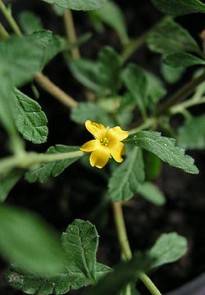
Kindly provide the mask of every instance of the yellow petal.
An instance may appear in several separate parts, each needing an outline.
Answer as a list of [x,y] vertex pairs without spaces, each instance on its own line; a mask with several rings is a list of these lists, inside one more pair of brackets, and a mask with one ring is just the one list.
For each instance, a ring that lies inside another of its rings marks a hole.
[[84,152],[91,152],[97,149],[99,145],[99,141],[95,140],[91,140],[87,142],[80,147],[80,150]]
[[106,165],[110,157],[110,153],[108,148],[106,147],[101,146],[100,148],[92,152],[90,156],[90,163],[93,168],[94,166],[101,169],[102,168]]
[[109,133],[110,135],[115,137],[117,140],[121,141],[128,137],[129,133],[130,132],[126,131],[123,130],[118,126],[114,127],[109,129]]
[[110,148],[110,152],[112,156],[116,162],[121,163],[123,160],[122,155],[124,151],[124,144],[121,142],[119,142],[117,143]]
[[97,139],[101,139],[103,137],[107,130],[103,124],[101,124],[88,120],[86,120],[85,125],[87,130]]

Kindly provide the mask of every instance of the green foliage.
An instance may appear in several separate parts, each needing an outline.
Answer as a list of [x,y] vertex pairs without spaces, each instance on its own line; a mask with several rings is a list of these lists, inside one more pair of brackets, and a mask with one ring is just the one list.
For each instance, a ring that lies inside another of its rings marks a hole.
[[15,92],[17,103],[17,107],[16,111],[17,113],[14,119],[18,130],[23,136],[26,139],[34,143],[38,144],[46,142],[48,134],[47,119],[45,114],[42,110],[40,105],[35,101],[20,91],[16,89]]
[[143,156],[144,154],[145,169],[145,173],[147,181],[148,180],[154,180],[158,178],[161,172],[162,168],[162,162],[158,157],[153,154],[149,152],[144,151]]
[[127,158],[124,163],[115,169],[113,174],[109,182],[109,189],[108,193],[110,197],[113,201],[118,201],[127,200],[133,197],[133,196],[138,190],[140,183],[144,181],[144,166],[141,149],[139,148],[134,148],[130,153],[129,151]]
[[124,16],[120,8],[115,2],[111,1],[107,1],[105,5],[100,9],[96,10],[89,13],[92,18],[94,17],[94,19],[102,22],[109,26],[115,30],[119,36],[119,37],[124,44],[128,42],[128,36],[125,21]]
[[162,63],[161,67],[161,71],[164,78],[168,83],[174,83],[178,81],[180,79],[183,74],[185,70],[183,67],[178,67],[180,66],[176,67],[177,66],[173,67],[164,63]]
[[198,0],[168,0],[170,1],[164,0],[151,0],[156,7],[164,13],[176,16],[188,14],[193,13],[205,13],[205,5],[202,1]]
[[200,58],[189,53],[181,52],[177,53],[171,54],[165,57],[163,61],[167,64],[173,67],[180,67],[184,68],[189,67],[195,65],[204,65],[205,63],[205,59]]
[[160,206],[164,205],[166,201],[165,197],[162,192],[158,189],[158,187],[151,183],[147,182],[144,183],[139,185],[137,189],[137,193],[143,198],[148,201],[149,201],[158,206]]
[[53,232],[37,217],[29,213],[19,209],[2,206],[0,208],[0,245],[1,255],[7,258],[10,262],[23,270],[45,276],[53,276],[64,269],[64,257],[59,241]]
[[0,202],[4,202],[8,195],[11,190],[20,179],[22,176],[22,172],[15,170],[14,170],[9,173],[5,175],[0,177]]
[[194,164],[194,159],[189,156],[185,154],[185,150],[175,145],[176,141],[175,139],[162,136],[159,132],[147,131],[142,131],[128,138],[128,142],[133,143],[138,146],[154,154],[158,157],[163,161],[166,162],[172,166],[179,168],[183,170],[188,173],[195,174],[199,174],[198,168]]
[[[66,155],[63,160],[52,161],[48,163],[44,163],[36,166],[36,167],[31,168],[31,170],[26,173],[26,180],[31,183],[38,181],[42,183],[46,182],[50,177],[56,177],[59,175],[67,168],[73,163],[79,159],[79,157],[66,159]],[[57,145],[51,147],[47,150],[47,154],[53,154],[60,153],[64,154],[76,151],[80,150],[79,149],[79,147],[71,146]]]
[[64,271],[51,278],[47,278],[46,276],[40,276],[23,273],[16,271],[10,271],[7,275],[8,282],[15,288],[22,290],[26,293],[31,294],[35,294],[40,293],[45,295],[54,294],[64,294],[73,289],[77,289],[94,283],[112,270],[110,268],[96,261],[96,255],[99,237],[94,225],[87,221],[80,220],[76,220],[71,224],[69,225],[66,231],[62,236],[62,244],[65,255],[65,267]]
[[26,34],[31,34],[37,31],[39,31],[43,30],[43,26],[41,21],[40,18],[33,13],[29,11],[24,11],[20,14],[19,19],[19,21],[21,26],[23,30]]
[[83,11],[89,10],[93,10],[98,9],[104,5],[105,4],[105,0],[87,0],[86,2],[83,0],[42,0],[44,1],[51,4],[54,4],[63,8],[71,9],[76,10],[85,10]]
[[185,238],[181,236],[176,233],[167,233],[169,234],[164,234],[158,239],[154,245],[147,253],[153,262],[151,264],[151,268],[155,268],[161,266],[165,264],[174,262],[176,261],[183,256],[184,256],[187,251],[187,242]]
[[196,117],[192,117],[190,120],[186,121],[184,125],[179,129],[178,138],[178,144],[183,147],[189,149],[204,149],[205,147],[205,115],[201,115],[203,116]]

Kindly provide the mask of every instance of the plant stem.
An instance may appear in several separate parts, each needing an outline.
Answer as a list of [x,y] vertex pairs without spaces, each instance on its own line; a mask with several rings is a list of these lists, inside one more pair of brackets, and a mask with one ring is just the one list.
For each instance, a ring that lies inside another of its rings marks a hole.
[[[67,38],[69,43],[73,44],[77,44],[77,37],[75,28],[73,18],[72,12],[70,10],[66,9],[64,13],[64,21]],[[76,46],[74,47],[72,47],[71,50],[72,58],[75,60],[80,58],[80,52],[78,47]]]
[[173,114],[184,112],[186,109],[191,107],[194,106],[201,104],[204,104],[205,102],[205,97],[204,97],[199,100],[193,99],[195,98],[191,99],[190,99],[181,103],[170,108],[170,113]]
[[141,124],[137,127],[130,130],[129,131],[129,135],[131,135],[135,133],[148,128],[156,124],[157,124],[157,122],[156,118],[152,117],[151,118],[147,118],[144,122],[144,123]]
[[6,30],[2,24],[0,22],[0,39],[3,40],[7,40],[9,36],[8,32]]
[[[125,224],[123,212],[122,207],[122,203],[120,202],[113,202],[112,204],[114,217],[117,233],[120,246],[122,255],[126,260],[130,260],[132,257],[132,252],[130,247]],[[148,276],[145,273],[141,272],[137,274],[138,278],[141,280],[152,295],[161,295],[160,291],[158,289]]]
[[[77,101],[67,94],[50,80],[49,78],[41,73],[38,73],[35,77],[35,79],[40,86],[46,91],[49,93],[59,101],[65,105],[70,108],[77,106]],[[0,0],[0,9],[10,25],[13,30],[18,36],[22,36],[22,33],[17,23],[9,10],[4,4],[2,0]],[[7,38],[10,37],[8,33]]]

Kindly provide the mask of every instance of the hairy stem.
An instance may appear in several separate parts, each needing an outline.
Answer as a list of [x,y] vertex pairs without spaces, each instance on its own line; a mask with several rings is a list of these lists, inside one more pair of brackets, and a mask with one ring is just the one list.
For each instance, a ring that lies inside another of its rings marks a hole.
[[[132,257],[132,253],[129,242],[127,234],[122,207],[122,203],[120,202],[113,202],[112,204],[114,217],[116,228],[117,233],[120,246],[122,255],[126,260],[130,260]],[[158,289],[148,276],[145,273],[142,272],[138,273],[138,278],[141,280],[152,295],[161,295],[160,291]]]
[[11,12],[6,6],[2,0],[0,0],[0,10],[1,10],[3,15],[4,15],[10,26],[17,35],[20,36],[22,35],[21,31],[18,25],[13,17]]

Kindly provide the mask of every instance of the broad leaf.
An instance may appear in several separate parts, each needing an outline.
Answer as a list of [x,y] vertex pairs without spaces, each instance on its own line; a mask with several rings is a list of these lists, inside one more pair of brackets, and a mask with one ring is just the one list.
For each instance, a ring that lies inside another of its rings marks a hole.
[[12,170],[14,171],[12,171],[4,176],[0,176],[0,202],[4,202],[8,195],[11,190],[20,179],[22,176],[22,172]]
[[176,16],[194,13],[205,13],[205,4],[200,0],[156,0],[152,0],[153,4],[160,10],[165,13],[168,14]]
[[133,197],[133,196],[138,190],[140,183],[144,181],[144,166],[141,149],[139,148],[134,148],[133,150],[128,153],[128,156],[124,163],[117,167],[109,181],[109,189],[108,193],[110,198],[114,201],[120,201],[127,200]]
[[201,115],[203,116],[195,117],[194,119],[194,117],[189,120],[179,129],[178,138],[178,144],[183,147],[189,149],[204,149],[205,147],[205,115]]
[[35,101],[23,93],[16,89],[15,92],[17,103],[16,117],[14,119],[19,132],[23,135],[24,138],[34,143],[38,144],[46,142],[48,134],[47,119],[45,114],[42,110],[40,105]]
[[179,235],[176,233],[170,233],[166,234],[162,234],[160,238],[158,239],[154,245],[147,253],[148,256],[153,259],[153,261],[151,265],[151,268],[155,268],[165,264],[174,262],[181,258],[183,256],[184,256],[187,251],[187,241],[184,237]]
[[46,182],[50,177],[56,177],[59,175],[68,167],[73,163],[79,159],[79,157],[66,159],[66,153],[74,152],[79,150],[79,147],[71,146],[57,145],[49,148],[47,152],[49,154],[61,153],[65,153],[65,159],[42,164],[36,166],[26,173],[26,180],[30,182],[31,183],[38,181],[42,183]]
[[158,206],[161,206],[165,204],[166,200],[164,195],[163,194],[156,185],[153,184],[148,182],[146,182],[144,183],[139,185],[137,191],[141,196],[142,197],[148,201],[153,203],[154,204]]
[[204,65],[205,63],[205,59],[200,58],[192,54],[183,52],[179,52],[177,53],[171,54],[165,57],[163,60],[166,64],[171,66],[174,67],[180,67],[184,68],[189,67],[195,65]]
[[76,10],[85,10],[83,11],[89,10],[93,10],[98,9],[104,5],[106,1],[104,0],[67,0],[42,0],[48,3],[57,5],[63,8],[71,9]]
[[198,168],[194,164],[194,159],[189,156],[185,154],[185,150],[181,148],[176,146],[176,141],[175,139],[162,136],[159,132],[147,131],[142,131],[130,137],[129,137],[127,141],[136,145],[154,154],[158,157],[163,161],[166,162],[172,166],[179,168],[183,170],[188,173],[195,174],[199,174]]
[[60,272],[64,269],[64,257],[60,243],[55,235],[40,219],[28,212],[23,210],[2,206],[0,208],[0,246],[1,254],[12,263],[26,271],[47,276],[54,275]]
[[19,21],[21,26],[23,30],[26,34],[32,34],[34,32],[43,30],[43,26],[41,21],[39,17],[30,11],[24,11],[20,14],[19,19]]

